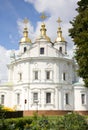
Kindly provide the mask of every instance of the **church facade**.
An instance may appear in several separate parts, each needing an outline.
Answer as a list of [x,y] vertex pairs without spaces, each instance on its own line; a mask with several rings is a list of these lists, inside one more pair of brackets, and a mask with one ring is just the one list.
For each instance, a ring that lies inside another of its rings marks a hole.
[[0,84],[0,104],[4,105],[5,106],[13,108],[16,110],[66,110],[77,111],[75,110],[82,111],[87,111],[88,109],[88,89],[83,86],[85,85],[81,81],[77,75],[76,71],[78,66],[77,65],[74,59],[69,57],[67,54],[67,43],[63,37],[62,35],[62,31],[60,25],[58,27],[56,39],[54,43],[53,44],[48,36],[47,37],[45,23],[41,24],[40,32],[40,36],[36,39],[34,43],[33,44],[28,36],[28,30],[27,26],[24,27],[23,36],[20,41],[19,48],[19,53],[12,52],[10,56],[10,63],[7,65],[8,69],[8,83],[4,84]]

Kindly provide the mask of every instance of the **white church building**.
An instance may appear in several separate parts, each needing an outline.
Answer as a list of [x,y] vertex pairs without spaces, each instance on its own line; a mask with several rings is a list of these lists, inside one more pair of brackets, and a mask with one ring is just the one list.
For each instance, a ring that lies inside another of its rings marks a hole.
[[[46,31],[47,31],[44,21],[41,25],[40,30],[40,34],[37,38],[33,44],[32,41],[29,37],[28,34],[28,29],[27,24],[25,25],[23,33],[23,36],[20,41],[19,46],[19,53],[12,52],[10,56],[10,63],[7,65],[8,69],[8,82],[3,84],[0,84],[0,104],[4,105],[5,106],[13,108],[16,110],[25,110],[29,111],[38,109],[38,111],[41,110],[57,110],[84,111],[88,111],[88,89],[84,87],[84,83],[80,80],[79,79],[76,72],[78,67],[76,62],[75,62],[74,58],[70,58],[70,57],[67,52],[67,43],[63,37],[62,35],[62,31],[60,25],[59,26],[57,30],[56,38],[54,43],[52,43],[50,38],[47,36]],[[58,22],[60,22],[60,19],[58,19]]]

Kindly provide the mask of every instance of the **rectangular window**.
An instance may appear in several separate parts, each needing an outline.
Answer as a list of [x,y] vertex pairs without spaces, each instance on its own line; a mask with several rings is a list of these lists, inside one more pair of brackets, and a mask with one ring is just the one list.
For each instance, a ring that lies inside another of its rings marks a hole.
[[38,80],[38,71],[34,71],[34,79],[37,80]]
[[17,105],[21,104],[20,103],[20,95],[21,94],[17,93]]
[[44,47],[40,48],[40,54],[44,54],[44,48],[42,48]]
[[1,104],[4,105],[5,97],[4,95],[1,95]]
[[33,102],[39,101],[38,100],[38,93],[33,93]]
[[69,103],[69,94],[67,92],[65,95],[65,100],[67,106]]
[[67,74],[63,73],[63,80],[66,80],[66,75]]
[[46,79],[49,80],[50,78],[50,71],[46,71]]
[[51,93],[49,92],[47,93],[46,94],[46,103],[51,103]]
[[19,81],[23,80],[22,79],[22,73],[18,73],[19,77]]
[[24,52],[26,52],[27,48],[25,46],[24,48]]
[[62,52],[62,47],[59,48],[60,52]]
[[81,94],[81,99],[82,105],[86,103],[86,98],[85,94]]

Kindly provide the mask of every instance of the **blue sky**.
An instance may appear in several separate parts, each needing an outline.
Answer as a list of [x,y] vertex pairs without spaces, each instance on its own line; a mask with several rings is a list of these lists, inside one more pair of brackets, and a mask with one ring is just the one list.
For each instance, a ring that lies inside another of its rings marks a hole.
[[[0,31],[1,29],[0,37],[0,45],[5,47],[7,49],[18,49],[18,43],[20,39],[20,37],[17,22],[20,18],[21,20],[24,19],[26,17],[30,20],[34,29],[36,30],[37,22],[40,21],[40,15],[43,10],[46,14],[48,14],[52,18],[54,14],[56,15],[58,13],[58,17],[60,16],[62,17],[64,21],[63,20],[64,25],[66,21],[69,25],[69,23],[75,15],[75,14],[76,0],[74,0],[75,2],[68,2],[73,0],[69,0],[68,0],[67,5],[65,2],[65,0],[57,0],[55,4],[54,0],[44,0],[44,3],[43,0],[0,0],[0,18],[1,16],[0,25]],[[56,8],[60,8],[59,10]],[[69,15],[69,11],[71,11],[70,13]],[[68,7],[67,7],[67,6],[68,3]],[[69,8],[70,9],[66,9],[68,8]],[[66,15],[68,14],[69,16]],[[60,2],[62,1],[62,3]],[[57,12],[58,10],[59,12]],[[66,12],[67,10],[67,14]],[[64,13],[64,17],[63,15]]]
[[71,24],[69,22],[73,20],[73,19],[77,14],[78,13],[74,10],[77,8],[77,1],[79,0],[0,0],[0,80],[5,80],[7,77],[7,63],[9,63],[9,59],[11,50],[19,50],[19,42],[22,36],[23,28],[23,20],[24,18],[28,18],[30,22],[29,22],[28,26],[29,30],[29,36],[32,42],[36,39],[40,32],[41,21],[40,16],[42,12],[46,12],[44,13],[49,17],[43,22],[45,22],[47,30],[47,34],[51,39],[52,42],[55,41],[55,40],[57,36],[58,23],[56,22],[58,18],[59,17],[60,17],[62,21],[61,25],[63,37],[64,37],[68,44],[68,54],[72,55],[72,50],[74,47],[74,45],[71,38],[69,36],[68,29],[71,28]]
[[20,19],[24,19],[26,17],[31,20],[35,28],[36,24],[36,22],[37,22],[39,18],[39,14],[35,9],[32,4],[28,4],[27,2],[24,2],[24,0],[0,0],[0,18],[1,16],[0,25],[0,31],[1,29],[0,38],[0,45],[4,46],[7,49],[14,49],[12,48],[16,49],[18,48],[18,44],[20,37],[19,33],[18,32],[17,20]]

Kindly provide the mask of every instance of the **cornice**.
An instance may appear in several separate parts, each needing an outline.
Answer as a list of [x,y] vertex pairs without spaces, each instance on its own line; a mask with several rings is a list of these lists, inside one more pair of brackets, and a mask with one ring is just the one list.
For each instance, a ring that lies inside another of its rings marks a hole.
[[49,60],[58,61],[58,60],[70,62],[72,63],[73,61],[73,59],[69,59],[65,57],[51,57],[43,56],[39,56],[37,57],[30,57],[22,58],[21,60],[21,58],[14,61],[7,65],[8,67],[12,65],[19,64],[17,63],[27,62],[35,60],[35,61],[39,60],[44,61],[46,60],[51,61]]

